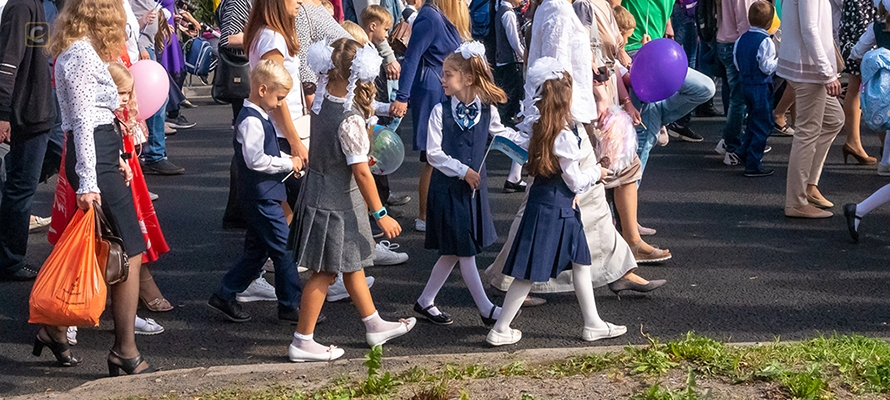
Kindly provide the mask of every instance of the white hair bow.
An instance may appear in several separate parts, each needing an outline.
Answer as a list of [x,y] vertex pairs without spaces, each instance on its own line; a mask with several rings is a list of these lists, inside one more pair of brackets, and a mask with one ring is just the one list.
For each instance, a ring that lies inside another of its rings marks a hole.
[[549,57],[542,57],[532,62],[527,72],[525,88],[526,93],[525,98],[522,102],[522,110],[520,115],[524,117],[522,122],[517,125],[520,130],[528,133],[532,133],[532,127],[540,118],[540,112],[536,105],[537,101],[541,99],[541,86],[548,80],[563,78],[564,74],[567,70],[563,64],[555,58]]
[[485,58],[485,49],[484,45],[480,42],[476,41],[469,41],[461,44],[455,51],[455,53],[460,53],[464,59],[469,59],[473,57],[480,57]]
[[328,73],[334,66],[332,59],[333,48],[325,41],[320,41],[310,45],[307,51],[307,64],[311,70],[318,75],[318,80],[317,84],[316,95],[312,105],[312,111],[317,114],[320,112],[324,96],[326,92],[326,85],[328,81]]
[[347,111],[352,108],[354,96],[354,90],[357,85],[356,81],[371,82],[380,74],[382,59],[379,55],[377,49],[368,43],[365,46],[358,49],[353,59],[349,81],[347,88],[347,95],[345,99],[344,108]]

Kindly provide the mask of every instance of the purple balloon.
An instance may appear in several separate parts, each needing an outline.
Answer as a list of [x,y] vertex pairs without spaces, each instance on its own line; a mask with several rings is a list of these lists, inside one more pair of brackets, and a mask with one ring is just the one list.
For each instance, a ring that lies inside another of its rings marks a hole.
[[672,39],[655,39],[642,46],[634,57],[631,69],[631,84],[636,95],[642,102],[655,102],[664,100],[676,93],[684,83],[688,68],[688,60],[682,47]]

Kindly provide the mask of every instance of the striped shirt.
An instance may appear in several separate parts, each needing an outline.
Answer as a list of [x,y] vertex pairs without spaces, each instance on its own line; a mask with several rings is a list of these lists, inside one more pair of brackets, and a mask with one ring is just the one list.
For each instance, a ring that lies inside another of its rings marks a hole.
[[[249,16],[252,5],[251,0],[224,0],[219,7],[220,27],[220,35],[219,46],[224,47],[228,47],[228,37],[243,32]],[[229,48],[234,55],[242,56],[246,56],[243,49],[233,48]]]

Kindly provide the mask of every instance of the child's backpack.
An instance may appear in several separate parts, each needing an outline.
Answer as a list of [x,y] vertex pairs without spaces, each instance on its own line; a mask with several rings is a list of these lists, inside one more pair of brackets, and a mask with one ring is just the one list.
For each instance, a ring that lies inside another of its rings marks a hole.
[[187,72],[194,75],[205,78],[209,75],[212,58],[212,48],[208,41],[202,37],[199,36],[189,41],[186,45],[185,60]]
[[862,82],[861,89],[861,107],[863,119],[869,128],[878,131],[885,131],[890,130],[890,96],[886,95],[890,92],[890,50],[883,48],[878,48],[867,52],[861,63]]
[[491,10],[494,0],[473,0],[469,5],[469,11],[471,19],[471,33],[473,38],[480,41],[485,40],[491,31],[493,14]]

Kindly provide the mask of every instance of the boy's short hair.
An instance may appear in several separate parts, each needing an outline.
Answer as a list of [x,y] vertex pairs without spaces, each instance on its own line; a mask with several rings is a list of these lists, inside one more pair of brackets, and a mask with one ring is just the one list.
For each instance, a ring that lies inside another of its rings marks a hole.
[[771,26],[774,18],[775,10],[773,5],[767,1],[761,1],[753,2],[748,11],[748,20],[750,25],[756,27],[768,30]]
[[368,36],[364,29],[357,24],[348,20],[346,20],[341,23],[341,27],[356,41],[362,46],[367,45],[370,41]]
[[384,7],[375,4],[367,7],[362,11],[359,18],[362,23],[362,27],[366,29],[370,26],[371,23],[377,23],[383,25],[392,24],[393,20],[392,15]]
[[251,88],[259,88],[260,85],[265,85],[272,90],[282,88],[290,91],[293,87],[293,79],[283,64],[271,59],[266,59],[260,61],[250,72],[250,83]]
[[636,27],[636,21],[634,17],[627,9],[620,5],[618,5],[613,8],[614,13],[614,17],[617,25],[622,34],[626,35],[627,32],[633,31]]

